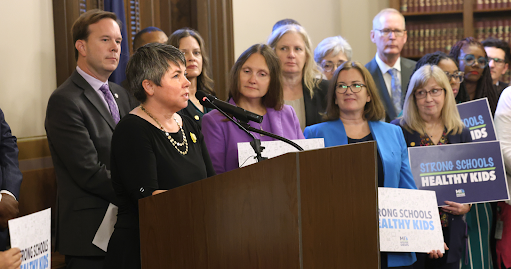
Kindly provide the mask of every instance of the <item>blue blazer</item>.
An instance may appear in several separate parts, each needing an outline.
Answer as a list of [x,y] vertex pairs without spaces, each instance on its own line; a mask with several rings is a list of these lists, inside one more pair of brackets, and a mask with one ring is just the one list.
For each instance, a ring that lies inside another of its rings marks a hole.
[[[368,123],[373,137],[377,143],[377,147],[382,161],[384,174],[384,187],[415,189],[417,188],[410,169],[407,146],[400,127],[388,123],[377,121],[369,121]],[[325,147],[335,146],[348,144],[348,140],[344,126],[341,120],[340,119],[333,121],[329,121],[306,127],[304,133],[305,138],[324,138]],[[413,264],[416,260],[415,253],[400,253],[388,252],[388,266],[392,267],[407,266]]]

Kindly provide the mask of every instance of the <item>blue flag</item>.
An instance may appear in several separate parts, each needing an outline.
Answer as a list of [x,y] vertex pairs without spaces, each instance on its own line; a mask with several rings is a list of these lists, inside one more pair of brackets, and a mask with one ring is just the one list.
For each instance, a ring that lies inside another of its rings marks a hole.
[[121,53],[118,66],[116,70],[110,75],[109,81],[119,84],[126,79],[125,70],[130,56],[128,42],[128,38],[126,24],[124,4],[123,0],[104,0],[104,10],[109,11],[115,13],[122,24],[121,33],[122,37],[121,48]]

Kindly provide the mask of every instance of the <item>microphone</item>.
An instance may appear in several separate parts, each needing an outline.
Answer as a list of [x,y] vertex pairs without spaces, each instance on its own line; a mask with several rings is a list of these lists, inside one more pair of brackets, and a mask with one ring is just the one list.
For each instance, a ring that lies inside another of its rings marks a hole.
[[209,108],[214,108],[219,109],[231,114],[239,120],[244,122],[253,121],[259,123],[261,123],[263,119],[263,116],[245,110],[241,108],[226,102],[220,100],[213,95],[207,94],[202,91],[197,91],[195,95],[202,105]]

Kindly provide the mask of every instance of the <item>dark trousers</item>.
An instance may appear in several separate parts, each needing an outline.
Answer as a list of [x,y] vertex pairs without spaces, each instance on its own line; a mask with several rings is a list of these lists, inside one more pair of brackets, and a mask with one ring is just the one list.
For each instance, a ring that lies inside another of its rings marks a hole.
[[428,258],[428,254],[424,253],[416,253],[417,260],[412,266],[413,269],[458,269],[460,266],[460,261],[455,262],[451,263],[446,263],[445,260],[439,259],[430,259]]
[[103,268],[104,264],[104,261],[105,257],[103,256],[72,256],[66,255],[65,257],[66,269],[84,269],[99,268]]

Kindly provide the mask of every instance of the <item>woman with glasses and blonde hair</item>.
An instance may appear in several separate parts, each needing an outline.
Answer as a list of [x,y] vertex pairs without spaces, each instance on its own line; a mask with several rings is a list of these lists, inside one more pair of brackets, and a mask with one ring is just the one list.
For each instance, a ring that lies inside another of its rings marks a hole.
[[[399,125],[403,130],[406,143],[409,147],[437,145],[472,142],[469,130],[464,125],[457,110],[454,94],[447,76],[441,68],[435,65],[425,64],[416,70],[411,78],[405,100],[402,117],[395,120],[391,123]],[[465,235],[465,223],[463,219],[464,214],[470,211],[470,205],[457,203],[449,201],[444,201],[448,206],[442,207],[439,211],[444,237],[444,241],[449,249],[443,257],[439,251],[433,251],[429,253],[429,260],[426,254],[417,254],[417,261],[414,265],[414,269],[419,268],[439,268],[450,269],[458,268],[462,253]],[[451,78],[451,83],[455,79]]]
[[[342,64],[334,73],[329,85],[327,96],[327,109],[325,117],[326,121],[306,128],[304,134],[305,138],[324,138],[325,147],[370,141],[377,141],[378,187],[385,187],[417,189],[410,168],[407,147],[400,127],[380,121],[385,117],[385,111],[378,95],[376,86],[368,70],[361,63],[348,61]],[[397,267],[402,268],[409,268],[416,260],[414,253],[403,253],[381,252],[381,268]]]
[[279,58],[282,71],[282,77],[284,98],[285,104],[292,106],[294,109],[300,122],[300,126],[303,131],[306,126],[318,123],[322,121],[322,113],[324,113],[326,107],[325,96],[327,90],[328,84],[327,80],[317,79],[321,76],[321,72],[316,64],[312,53],[311,42],[305,30],[302,26],[294,24],[288,24],[277,28],[272,33],[268,41],[268,45],[273,49]]
[[314,51],[314,60],[322,69],[323,74],[327,80],[331,79],[334,71],[343,63],[347,61],[351,61],[352,55],[352,48],[345,39],[340,36],[335,36],[333,37],[329,37],[320,42]]
[[412,74],[416,72],[418,69],[427,64],[439,66],[438,67],[443,70],[447,77],[455,97],[457,96],[459,92],[460,86],[464,79],[464,72],[459,70],[458,62],[443,52],[437,51],[438,52],[430,53],[425,55],[418,61]]

